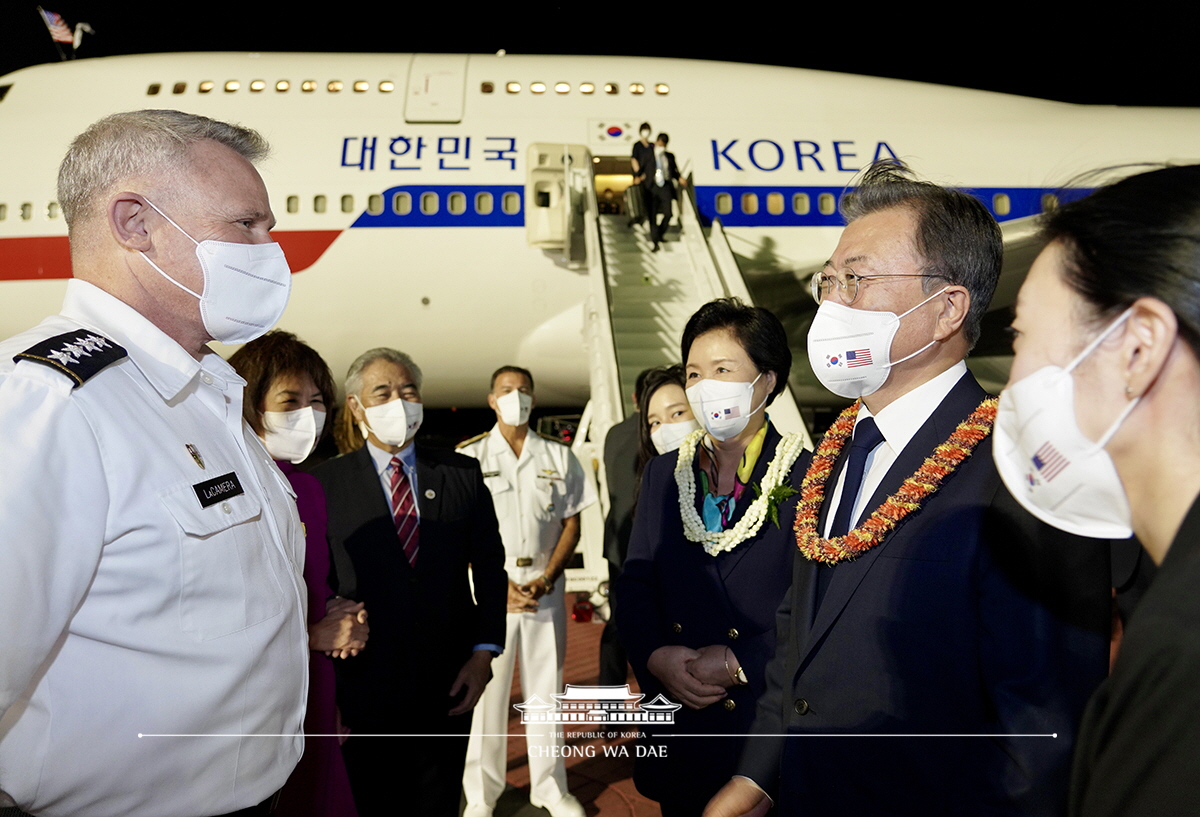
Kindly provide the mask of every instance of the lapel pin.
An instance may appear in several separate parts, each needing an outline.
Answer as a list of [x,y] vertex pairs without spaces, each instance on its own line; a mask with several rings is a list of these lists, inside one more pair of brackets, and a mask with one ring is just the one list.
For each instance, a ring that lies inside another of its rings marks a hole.
[[425,498],[432,500],[436,497],[436,492],[432,489],[427,489],[424,493]]
[[198,450],[192,443],[185,444],[186,449],[196,463],[201,469],[205,469],[205,465],[203,459]]

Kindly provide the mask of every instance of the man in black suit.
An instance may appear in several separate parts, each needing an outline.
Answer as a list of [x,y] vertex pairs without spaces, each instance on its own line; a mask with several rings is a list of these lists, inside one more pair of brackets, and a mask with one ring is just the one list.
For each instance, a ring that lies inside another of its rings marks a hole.
[[353,733],[343,748],[359,815],[394,814],[399,806],[414,814],[457,817],[471,713],[491,675],[490,660],[504,648],[507,585],[503,549],[491,497],[475,459],[412,442],[422,418],[420,369],[407,354],[381,347],[364,353],[351,365],[346,379],[347,407],[366,439],[361,448],[325,463],[314,471],[326,491],[329,520],[328,529],[339,595],[365,603],[371,615],[372,645],[352,661],[338,662],[338,700],[344,722]]
[[642,170],[642,183],[647,205],[647,212],[654,252],[658,251],[660,242],[664,241],[664,234],[672,214],[672,205],[676,195],[675,182],[686,184],[680,175],[674,154],[665,150],[670,138],[667,133],[660,133],[657,138],[653,152],[652,161],[647,158],[646,165]]
[[1002,245],[999,229],[983,205],[968,194],[911,179],[902,164],[871,167],[843,209],[849,224],[812,290],[821,305],[808,336],[810,362],[823,384],[842,397],[861,397],[828,432],[805,479],[795,523],[798,544],[791,589],[779,609],[776,650],[753,727],[736,777],[709,803],[705,816],[761,814],[770,794],[780,815],[1059,815],[1065,812],[1070,757],[1085,701],[1106,675],[1110,617],[1108,544],[1061,533],[1026,514],[1001,484],[992,458],[990,433],[995,406],[964,365],[999,277]]

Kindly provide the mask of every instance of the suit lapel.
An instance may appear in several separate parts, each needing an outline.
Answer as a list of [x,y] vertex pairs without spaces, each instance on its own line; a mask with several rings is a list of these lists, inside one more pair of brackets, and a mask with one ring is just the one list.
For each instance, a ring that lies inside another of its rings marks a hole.
[[[935,448],[947,439],[958,424],[974,410],[986,394],[969,371],[955,386],[901,452],[872,496],[863,513],[872,513],[916,471]],[[819,609],[816,613],[805,651],[800,657],[802,663],[811,646],[817,644],[841,613],[879,556],[894,536],[903,535],[902,525],[880,544],[853,560],[839,563],[836,567]],[[814,588],[809,587],[808,609],[812,609]],[[811,585],[815,582],[815,564],[809,572]],[[822,526],[827,508],[823,508],[820,518]],[[844,457],[839,457],[838,468],[843,467]]]
[[[768,421],[766,434],[761,452],[753,470],[741,501],[739,501],[732,517],[730,527],[734,526],[743,518],[752,502],[757,498],[751,485],[761,486],[767,469],[777,450],[781,436]],[[750,548],[750,543],[742,543],[721,558],[709,559],[722,582],[729,576]],[[764,526],[774,524],[767,518],[763,523]]]

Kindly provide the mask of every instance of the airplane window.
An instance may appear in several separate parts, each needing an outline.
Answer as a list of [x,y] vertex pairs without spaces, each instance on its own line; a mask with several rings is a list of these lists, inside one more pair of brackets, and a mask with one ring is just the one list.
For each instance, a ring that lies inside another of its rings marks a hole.
[[492,94],[495,89],[494,83],[490,82],[481,82],[481,93],[486,94]]
[[326,197],[323,195],[318,195],[314,197],[314,212],[319,213],[326,213]]
[[659,83],[655,85],[655,90],[656,94],[663,95],[669,94],[669,86],[663,83]]
[[411,195],[407,192],[398,192],[393,195],[392,200],[392,212],[397,215],[408,215],[412,209],[412,204]]
[[715,205],[716,209],[719,214],[729,214],[732,210],[732,196],[728,193],[717,193],[715,201]]
[[1049,212],[1057,208],[1059,201],[1057,196],[1053,194],[1044,194],[1041,198],[1041,206],[1043,212]]
[[299,211],[299,200],[298,196],[292,195],[287,197],[286,202],[286,209],[288,213],[294,214]]
[[379,91],[383,93],[389,93],[393,92],[395,87],[394,82],[390,81],[381,81],[378,86]]
[[420,204],[421,213],[428,215],[437,214],[439,207],[439,197],[437,193],[433,192],[426,192],[421,195]]
[[341,211],[344,213],[350,213],[354,212],[354,199],[353,195],[343,195],[341,198]]
[[181,94],[185,93],[187,85],[185,82],[176,82],[173,87],[173,94]]
[[805,193],[795,193],[792,198],[792,207],[793,213],[800,215],[805,215],[809,213],[811,207],[809,195]]
[[371,194],[368,198],[367,210],[370,215],[378,215],[382,213],[384,208],[382,195],[377,194]]
[[158,95],[161,89],[161,83],[153,83],[148,86],[147,95]]
[[645,92],[645,86],[639,83],[631,83],[629,87],[630,94],[640,95]]
[[369,90],[369,82],[360,80],[353,83],[353,88],[354,92],[359,93],[365,92]]
[[460,215],[466,212],[466,199],[465,194],[458,192],[453,192],[449,194],[447,204],[449,212],[454,215]]
[[287,80],[278,80],[275,85],[275,90],[278,92],[287,92],[290,88],[290,82]]
[[20,208],[21,214],[21,219],[27,221],[32,218],[32,203],[23,203]]
[[818,209],[821,214],[830,215],[836,212],[836,200],[833,194],[829,193],[821,193],[818,197]]
[[506,214],[512,215],[520,212],[520,195],[514,192],[506,192],[502,198],[502,211]]
[[260,92],[264,90],[266,86],[266,82],[262,80],[255,80],[250,83],[249,88],[251,92]]
[[210,81],[203,81],[199,84],[198,89],[199,93],[208,93],[212,91],[215,86],[214,82]]
[[506,84],[506,89],[507,93],[514,94],[521,92],[521,87],[520,83],[514,82],[510,82]]
[[570,84],[565,82],[558,82],[554,87],[555,92],[559,94],[566,94],[570,92],[571,88]]
[[782,214],[784,210],[783,193],[773,192],[767,195],[767,210],[769,214],[776,215]]
[[611,95],[615,95],[619,93],[619,88],[618,84],[614,83],[606,83],[604,87],[605,93]]
[[750,215],[757,213],[758,209],[758,198],[757,194],[751,193],[744,193],[741,197],[741,209],[742,213]]
[[579,87],[580,92],[584,94],[593,94],[595,90],[595,85],[592,83],[581,83]]
[[235,80],[230,80],[225,83],[224,88],[225,92],[230,93],[238,91],[240,88],[240,82]]
[[340,92],[343,88],[343,83],[338,80],[332,80],[328,82],[327,87],[328,92],[335,93]]
[[46,214],[48,219],[56,219],[59,214],[59,204],[56,202],[50,202],[47,207],[47,212]]
[[6,220],[7,216],[7,204],[0,204],[0,221]]
[[315,91],[317,86],[315,81],[311,80],[307,80],[301,83],[301,90],[304,92],[311,92]]
[[481,192],[476,194],[475,199],[475,212],[482,215],[489,215],[493,210],[494,206],[493,197],[490,192]]
[[544,93],[546,89],[546,85],[541,82],[535,82],[530,84],[530,89],[531,93],[539,94]]
[[1011,211],[1011,205],[1010,198],[1007,194],[1001,193],[993,195],[992,209],[997,216],[1003,216],[1008,215]]

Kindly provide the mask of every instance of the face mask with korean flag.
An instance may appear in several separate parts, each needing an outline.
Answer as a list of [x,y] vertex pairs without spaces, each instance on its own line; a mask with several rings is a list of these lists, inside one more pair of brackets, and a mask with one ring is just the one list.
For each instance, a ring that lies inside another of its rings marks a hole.
[[821,303],[810,327],[807,344],[810,364],[815,375],[828,390],[844,398],[855,399],[873,394],[885,383],[893,366],[912,358],[934,345],[934,340],[894,363],[890,358],[890,349],[901,319],[945,292],[944,288],[900,315],[891,312],[854,309],[827,298]]
[[1032,515],[1050,525],[1080,536],[1109,539],[1123,539],[1132,535],[1130,507],[1121,481],[1105,446],[1141,398],[1131,399],[1111,426],[1096,443],[1087,438],[1077,425],[1074,406],[1075,386],[1071,372],[1130,315],[1128,310],[1104,331],[1064,368],[1052,365],[1041,368],[1004,390],[1001,396],[994,430],[993,455],[1001,479],[1018,503]]
[[766,403],[766,397],[757,408],[751,408],[754,385],[762,375],[761,371],[752,382],[734,382],[704,378],[686,389],[686,395],[693,413],[703,424],[709,435],[719,441],[730,439],[745,429],[751,416]]

